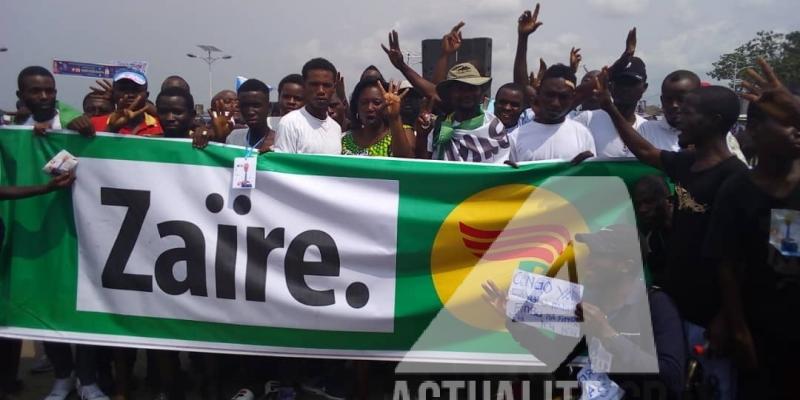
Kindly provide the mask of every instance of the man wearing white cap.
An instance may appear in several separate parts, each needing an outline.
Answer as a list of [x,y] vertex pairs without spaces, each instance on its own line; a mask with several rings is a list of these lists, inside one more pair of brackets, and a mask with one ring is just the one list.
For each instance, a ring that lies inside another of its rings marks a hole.
[[112,101],[117,109],[111,114],[92,118],[92,123],[97,131],[113,132],[123,134],[130,134],[146,136],[161,136],[163,131],[157,118],[145,112],[147,108],[146,101],[149,95],[147,88],[147,79],[141,72],[133,70],[121,70],[114,75],[112,93]]

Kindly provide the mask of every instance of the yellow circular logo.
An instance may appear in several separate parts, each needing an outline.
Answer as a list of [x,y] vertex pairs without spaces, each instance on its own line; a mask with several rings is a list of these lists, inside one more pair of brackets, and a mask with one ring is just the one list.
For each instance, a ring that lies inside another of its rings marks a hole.
[[[431,272],[437,294],[445,308],[455,317],[467,324],[480,329],[504,331],[504,318],[496,313],[483,299],[482,283],[493,280],[501,290],[507,291],[514,271],[519,268],[544,275],[553,263],[568,247],[575,233],[588,232],[588,228],[582,216],[574,206],[556,193],[530,185],[513,184],[500,186],[484,190],[470,197],[457,206],[447,217],[436,235],[431,255]],[[576,249],[575,258],[580,259],[584,255]]]

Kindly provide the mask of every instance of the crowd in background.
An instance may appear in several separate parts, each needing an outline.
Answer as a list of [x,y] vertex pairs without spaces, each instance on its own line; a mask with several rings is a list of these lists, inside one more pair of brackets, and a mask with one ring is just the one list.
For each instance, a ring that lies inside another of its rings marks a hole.
[[[90,89],[79,111],[57,100],[56,80],[45,67],[29,66],[19,73],[16,111],[7,115],[9,124],[31,126],[35,135],[46,135],[49,130],[70,129],[90,138],[100,132],[190,140],[198,152],[214,141],[267,152],[392,157],[501,164],[512,170],[522,162],[608,160],[634,157],[664,173],[643,178],[631,188],[643,256],[649,275],[649,296],[659,373],[647,378],[662,382],[667,398],[681,398],[691,391],[723,399],[793,398],[800,338],[793,329],[799,320],[790,313],[800,304],[800,268],[796,241],[787,230],[800,207],[800,99],[795,86],[781,81],[764,61],[760,71],[750,70],[742,93],[705,83],[688,69],[671,72],[659,84],[663,118],[647,120],[635,112],[649,84],[645,61],[636,56],[636,29],[629,32],[621,56],[602,69],[576,76],[582,59],[579,49],[570,50],[568,63],[541,64],[537,73],[529,73],[527,48],[530,36],[542,26],[538,7],[520,15],[513,82],[503,83],[493,95],[486,91],[492,79],[482,75],[476,63],[447,64],[449,57],[461,48],[463,22],[446,32],[432,79],[428,81],[405,63],[397,32],[391,32],[383,50],[404,79],[388,82],[377,68],[368,66],[349,91],[335,66],[324,58],[314,58],[279,82],[274,94],[264,82],[250,78],[236,89],[219,92],[212,100],[208,116],[196,115],[194,99],[187,81],[176,75],[165,79],[150,103],[150,83],[143,72],[128,69]],[[362,397],[354,383],[365,369],[388,373],[377,364],[193,354],[190,362],[202,375],[203,396],[214,398],[276,396],[278,388],[286,385],[331,398]],[[77,386],[80,399],[128,398],[134,390],[132,376],[137,350],[44,342],[44,351],[56,375],[48,400],[64,400]],[[183,399],[187,391],[178,352],[147,350],[148,382],[155,399]],[[0,346],[0,397],[13,395],[18,389],[19,341],[3,340]],[[48,185],[0,188],[1,199],[18,199],[68,187],[76,177],[72,173],[54,177]],[[580,311],[588,322],[613,319],[609,310],[625,309],[624,299],[612,298],[593,316],[586,306]],[[622,240],[613,236],[626,228],[609,226],[600,245],[586,242],[599,257]],[[613,345],[620,332],[601,323],[595,334]],[[630,260],[612,258],[606,273],[619,274]],[[525,346],[528,332],[509,320],[508,329]],[[746,129],[738,130],[742,98],[748,101]],[[489,297],[500,304],[504,293],[488,284]],[[787,228],[785,233],[770,223],[782,215]],[[532,353],[547,360],[546,350],[529,345]],[[558,371],[563,379],[578,379],[567,369]],[[699,360],[702,374],[688,367]]]

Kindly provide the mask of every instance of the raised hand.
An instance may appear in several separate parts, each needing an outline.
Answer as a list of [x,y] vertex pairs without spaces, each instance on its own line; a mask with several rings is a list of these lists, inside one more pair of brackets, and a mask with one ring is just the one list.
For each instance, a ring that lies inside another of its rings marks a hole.
[[531,87],[538,90],[541,85],[542,80],[547,69],[547,66],[544,60],[540,57],[539,70],[535,75],[532,71],[529,78],[529,83]]
[[634,26],[634,28],[630,30],[626,39],[626,45],[625,54],[631,57],[635,54],[637,43],[637,30]]
[[382,85],[378,85],[384,100],[381,109],[388,119],[400,118],[401,105],[402,99],[408,92],[408,88],[402,92],[399,92],[399,84],[393,81],[390,81],[388,90],[385,90]]
[[442,38],[442,52],[447,55],[452,54],[459,50],[461,46],[463,40],[461,30],[465,24],[463,21],[461,21],[451,29],[451,31]]
[[113,85],[111,81],[105,79],[103,80],[97,80],[95,81],[99,87],[90,86],[90,90],[92,91],[92,95],[104,98],[110,100],[112,99],[112,95]]
[[223,138],[227,137],[233,129],[233,123],[231,117],[231,112],[227,111],[223,111],[225,107],[224,101],[221,99],[217,99],[212,108],[208,112],[211,119],[211,125],[215,138]]
[[613,105],[613,101],[608,87],[609,73],[608,67],[603,67],[600,73],[593,78],[593,82],[589,82],[579,85],[576,91],[576,96],[596,96],[602,108],[604,109],[610,105]]
[[529,10],[524,11],[518,20],[518,34],[528,36],[537,30],[543,23],[538,20],[540,6],[538,2],[535,7],[533,13]]
[[637,31],[635,27],[630,30],[626,39],[626,47],[620,58],[613,63],[609,69],[610,71],[610,76],[613,76],[623,70],[629,63],[631,59],[634,55],[636,50],[637,42]]
[[118,106],[116,111],[109,115],[108,126],[109,131],[116,132],[133,120],[144,114],[148,107],[146,103],[144,95],[140,94],[136,98],[134,102],[127,108],[121,110]]
[[345,88],[345,84],[344,77],[338,71],[337,74],[335,83],[335,87],[337,95],[345,106],[347,106],[347,97]]
[[405,65],[405,61],[399,44],[399,37],[398,33],[394,29],[388,34],[389,44],[389,48],[385,47],[382,43],[381,46],[382,48],[387,55],[390,61],[395,68],[400,69]]
[[570,67],[573,73],[577,73],[581,60],[582,62],[582,57],[580,54],[580,48],[577,48],[577,49],[573,47],[570,52]]
[[782,83],[778,78],[771,66],[760,57],[757,61],[763,71],[763,76],[751,68],[747,69],[746,73],[752,81],[742,81],[742,86],[748,91],[741,94],[741,97],[751,102],[756,104],[770,116],[782,124],[789,126],[800,126],[800,102]]
[[94,127],[89,118],[85,115],[82,115],[69,122],[66,128],[72,130],[78,131],[81,135],[88,137],[94,137],[96,132]]

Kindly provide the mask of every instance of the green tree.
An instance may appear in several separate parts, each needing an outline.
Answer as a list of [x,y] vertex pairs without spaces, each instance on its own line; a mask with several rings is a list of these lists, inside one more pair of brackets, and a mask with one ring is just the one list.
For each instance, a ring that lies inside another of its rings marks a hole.
[[795,31],[784,35],[773,31],[760,31],[753,39],[735,49],[733,52],[721,55],[718,61],[713,64],[713,70],[707,74],[718,80],[729,80],[729,86],[734,87],[744,75],[744,68],[756,66],[756,59],[761,57],[771,64],[783,81],[788,82],[800,82],[800,31]]
[[800,31],[795,31],[785,35],[785,39],[783,45],[783,52],[781,62],[776,65],[776,72],[783,80],[785,82],[789,83],[800,84]]

